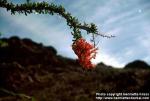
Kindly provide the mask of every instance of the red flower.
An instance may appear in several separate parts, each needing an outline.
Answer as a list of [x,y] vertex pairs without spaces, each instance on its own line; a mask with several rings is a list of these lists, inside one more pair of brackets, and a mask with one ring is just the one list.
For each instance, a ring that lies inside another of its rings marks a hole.
[[87,42],[86,41],[85,39],[81,38],[80,38],[73,43],[72,48],[77,56],[78,56],[78,60],[80,64],[81,65],[85,68],[90,69],[94,67],[95,66],[91,63],[91,59],[94,58],[95,60],[96,55],[97,51],[96,53],[97,48],[96,48],[92,45]]

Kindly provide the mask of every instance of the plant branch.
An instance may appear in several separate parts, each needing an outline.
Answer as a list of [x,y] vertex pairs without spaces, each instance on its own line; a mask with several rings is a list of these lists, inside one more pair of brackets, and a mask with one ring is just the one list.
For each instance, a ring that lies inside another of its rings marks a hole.
[[47,2],[43,2],[45,1],[38,3],[40,2],[35,3],[35,2],[32,3],[30,2],[18,5],[19,4],[15,4],[7,2],[7,0],[0,0],[0,7],[5,8],[8,10],[6,11],[11,11],[11,14],[15,14],[17,11],[19,14],[23,14],[22,13],[26,15],[26,16],[31,13],[36,13],[34,12],[41,14],[48,14],[52,15],[57,14],[62,17],[67,21],[67,25],[70,26],[71,29],[73,29],[73,33],[72,31],[75,40],[83,36],[81,36],[81,31],[80,31],[81,29],[87,31],[87,33],[93,33],[99,35],[103,37],[109,37],[109,38],[113,36],[101,35],[103,34],[98,34],[97,26],[94,24],[93,23],[89,24],[85,23],[83,24],[79,22],[77,18],[73,17],[69,12],[66,12],[65,8],[63,6],[59,5],[60,6],[53,4],[55,3],[48,4]]

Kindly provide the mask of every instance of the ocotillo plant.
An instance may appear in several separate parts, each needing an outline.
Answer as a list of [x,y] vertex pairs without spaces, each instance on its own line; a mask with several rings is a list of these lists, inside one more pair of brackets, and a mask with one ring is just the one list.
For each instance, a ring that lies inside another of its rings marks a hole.
[[[79,63],[85,68],[89,69],[94,67],[95,66],[91,63],[91,59],[94,58],[95,58],[97,49],[95,45],[95,35],[101,35],[99,36],[110,38],[115,36],[109,36],[102,34],[98,33],[98,31],[97,27],[94,23],[88,24],[84,22],[84,23],[79,22],[79,20],[75,17],[70,14],[72,13],[67,12],[63,6],[54,4],[55,3],[48,4],[50,3],[44,2],[45,1],[38,3],[40,2],[30,2],[30,0],[27,0],[27,3],[21,4],[14,4],[11,2],[6,1],[8,0],[0,0],[0,7],[5,8],[8,10],[6,11],[11,11],[11,14],[15,15],[16,13],[23,14],[27,15],[35,12],[39,14],[48,14],[52,15],[56,14],[62,17],[66,20],[67,24],[72,30],[71,34],[73,35],[73,41],[72,48],[77,56],[78,56]],[[81,34],[81,30],[85,30],[87,33],[88,34],[92,34],[92,39],[93,44],[88,43],[82,36]]]

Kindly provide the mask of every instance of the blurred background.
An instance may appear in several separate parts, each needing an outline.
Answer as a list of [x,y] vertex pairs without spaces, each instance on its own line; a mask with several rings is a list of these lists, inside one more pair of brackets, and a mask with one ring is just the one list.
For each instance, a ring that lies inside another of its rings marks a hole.
[[[100,32],[109,35],[114,35],[117,37],[109,39],[105,38],[97,37],[96,41],[100,43],[97,46],[99,49],[97,57],[93,62],[96,63],[103,62],[108,65],[116,67],[122,67],[129,62],[138,59],[143,60],[150,63],[150,5],[150,0],[31,0],[31,2],[40,2],[45,1],[50,3],[54,3],[59,5],[63,5],[66,9],[66,11],[70,12],[73,16],[77,17],[81,22],[94,23],[97,25]],[[29,38],[35,41],[43,44],[47,46],[54,46],[60,55],[74,59],[77,58],[73,51],[71,47],[72,41],[71,31],[67,25],[64,19],[56,15],[53,16],[49,15],[40,15],[36,13],[26,16],[22,14],[11,15],[11,13],[6,11],[6,9],[0,8],[0,32],[4,34],[0,37],[5,37],[18,36],[22,38]],[[25,3],[27,0],[10,0],[10,2],[17,3]],[[83,37],[89,41],[91,36],[87,36],[83,30]]]
[[[56,101],[96,101],[96,93],[141,93],[148,94],[141,97],[149,100],[150,84],[150,34],[150,0],[31,0],[31,2],[40,2],[44,1],[64,6],[68,12],[69,12],[74,16],[79,19],[80,22],[95,23],[98,27],[99,32],[108,35],[115,35],[116,37],[108,39],[100,37],[101,36],[96,37],[96,42],[100,42],[97,46],[99,49],[97,57],[93,62],[99,64],[93,69],[86,69],[80,66],[78,62],[76,61],[77,57],[74,53],[71,47],[72,41],[71,29],[67,25],[65,20],[57,15],[52,16],[50,15],[41,15],[36,12],[27,16],[21,14],[11,15],[11,12],[7,12],[6,9],[0,8],[0,34],[3,33],[0,37],[0,101],[32,101]],[[90,41],[91,35],[87,35],[85,31],[81,31],[83,36],[87,41]],[[8,0],[16,4],[26,3],[26,0]],[[134,98],[138,96],[130,96]]]

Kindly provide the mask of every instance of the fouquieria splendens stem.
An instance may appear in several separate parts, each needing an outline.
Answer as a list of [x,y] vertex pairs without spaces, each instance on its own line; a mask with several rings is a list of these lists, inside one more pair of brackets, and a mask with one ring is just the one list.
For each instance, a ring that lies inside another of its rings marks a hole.
[[[110,38],[115,36],[109,36],[99,33],[96,25],[92,23],[90,24],[85,23],[80,23],[78,19],[74,17],[68,12],[67,12],[63,6],[59,5],[59,6],[54,4],[54,3],[49,4],[49,3],[42,1],[44,2],[28,2],[31,0],[27,0],[27,3],[21,4],[14,4],[11,2],[6,1],[8,0],[0,0],[0,7],[5,8],[8,10],[6,11],[11,11],[11,14],[15,15],[16,13],[23,14],[27,15],[35,12],[39,14],[48,14],[52,15],[56,14],[62,17],[66,20],[68,26],[73,30],[72,33],[73,37],[73,41],[72,48],[74,52],[78,57],[78,61],[82,67],[86,68],[87,69],[91,69],[95,67],[95,66],[96,65],[92,64],[91,59],[95,59],[98,48],[95,47],[95,44],[94,35],[98,35],[102,37],[105,37]],[[81,35],[81,30],[85,30],[88,34],[89,33],[93,34],[93,40],[94,44],[88,43]]]

